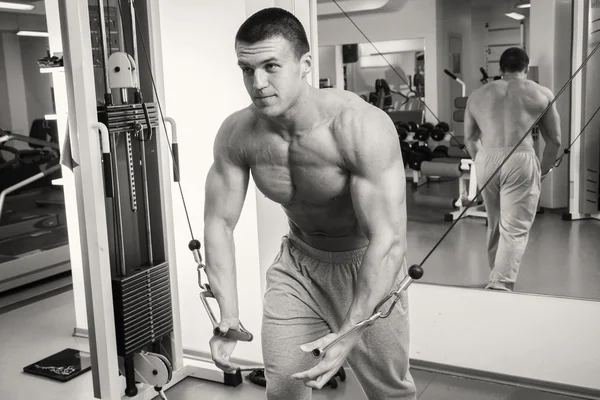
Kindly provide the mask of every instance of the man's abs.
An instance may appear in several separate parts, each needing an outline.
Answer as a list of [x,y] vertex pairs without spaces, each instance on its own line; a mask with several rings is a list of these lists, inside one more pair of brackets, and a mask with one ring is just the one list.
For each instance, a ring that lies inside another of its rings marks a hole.
[[487,84],[472,95],[474,97],[471,102],[471,113],[481,131],[481,143],[484,148],[514,147],[523,137],[527,132],[527,136],[520,145],[532,147],[533,143],[532,138],[528,131],[536,120],[541,114],[548,104],[548,100],[540,90],[540,86],[530,80],[520,79],[522,80],[497,81]]

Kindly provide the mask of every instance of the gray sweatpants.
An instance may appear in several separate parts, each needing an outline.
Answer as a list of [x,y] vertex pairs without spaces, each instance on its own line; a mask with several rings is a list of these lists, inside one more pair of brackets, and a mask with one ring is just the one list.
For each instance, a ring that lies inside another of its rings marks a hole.
[[[290,233],[282,238],[280,251],[267,273],[267,289],[265,294],[262,333],[263,354],[267,384],[267,400],[309,400],[313,391],[302,382],[291,378],[292,374],[308,370],[317,364],[318,360],[299,349],[301,345],[311,342],[339,329],[349,308],[356,288],[358,271],[366,248],[344,252],[325,252],[311,247]],[[409,319],[407,295],[404,291],[401,299],[389,317],[377,321],[367,329],[349,355],[347,360],[369,400],[416,400],[416,390],[409,368]],[[406,268],[404,264],[398,283],[406,274]]]
[[[541,188],[541,176],[539,160],[532,148],[523,146],[517,149],[494,177],[482,193],[488,219],[488,260],[491,271],[487,288],[509,291],[513,290],[527,244],[530,230],[536,214]],[[477,182],[480,187],[486,182],[513,148],[481,148],[477,154],[475,161],[477,171]]]

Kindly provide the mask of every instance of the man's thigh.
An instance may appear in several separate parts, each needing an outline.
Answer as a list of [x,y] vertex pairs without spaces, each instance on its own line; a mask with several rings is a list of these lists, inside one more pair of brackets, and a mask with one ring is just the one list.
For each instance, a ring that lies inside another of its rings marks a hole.
[[290,375],[310,369],[319,361],[314,359],[311,354],[301,351],[300,346],[318,339],[331,332],[329,327],[311,308],[307,303],[297,296],[297,291],[283,285],[278,285],[269,289],[265,296],[262,329],[262,337],[263,357],[265,365],[265,375],[267,382],[267,399],[272,400],[301,400],[310,399],[311,389],[305,386],[303,382],[293,379]]
[[416,390],[414,382],[409,370],[409,351],[410,331],[408,305],[408,293],[404,291],[399,302],[388,318],[378,320],[364,332],[362,338],[352,351],[348,359],[350,365],[369,399],[380,399],[411,400],[416,399]]

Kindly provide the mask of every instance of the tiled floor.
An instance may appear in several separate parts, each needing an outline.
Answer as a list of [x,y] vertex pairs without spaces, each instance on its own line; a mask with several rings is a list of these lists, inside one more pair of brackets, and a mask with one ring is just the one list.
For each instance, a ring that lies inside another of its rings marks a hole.
[[[68,347],[88,351],[87,341],[72,337],[74,321],[73,291],[67,291],[28,305],[0,314],[0,400],[92,400],[92,375],[89,371],[65,384],[22,373],[22,367]],[[454,377],[417,370],[411,370],[417,386],[419,400],[567,400],[572,398],[473,380]],[[247,381],[234,389],[215,383],[192,378],[187,378],[166,392],[168,400],[264,400],[264,389]],[[315,392],[313,400],[343,399],[348,400],[364,400],[365,396],[351,371],[347,369],[347,380],[339,385],[337,389],[327,388]]]

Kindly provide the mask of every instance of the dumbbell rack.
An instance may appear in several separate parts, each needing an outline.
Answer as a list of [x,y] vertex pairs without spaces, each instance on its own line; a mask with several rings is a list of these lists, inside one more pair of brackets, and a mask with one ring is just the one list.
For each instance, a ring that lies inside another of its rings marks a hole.
[[[453,221],[457,218],[464,212],[463,217],[472,217],[487,218],[484,206],[481,204],[471,207],[465,212],[466,207],[475,197],[477,193],[477,182],[474,162],[470,159],[464,158],[459,160],[455,164],[459,171],[454,170],[454,174],[459,173],[459,175],[453,175],[453,177],[458,178],[458,186],[459,197],[456,199],[447,199],[452,202],[452,206],[455,210],[444,215],[444,221]],[[396,124],[400,139],[404,138],[404,141],[412,146],[422,146],[428,148],[432,139],[430,138],[433,129],[425,129],[430,132],[423,131],[422,128],[417,129],[413,126],[409,127],[405,124]],[[436,162],[429,159],[424,154],[424,160],[420,162],[417,170],[410,167],[411,161],[406,167],[406,177],[412,176],[413,185],[418,187],[428,182],[429,178],[442,178],[445,176],[427,175],[422,172],[420,167],[422,162]],[[438,144],[436,147],[449,145],[454,135],[448,129],[441,140],[432,140]],[[435,135],[436,139],[441,139],[439,130]],[[450,153],[449,158],[453,158]],[[428,128],[432,128],[431,124]],[[402,131],[403,128],[406,132]]]

